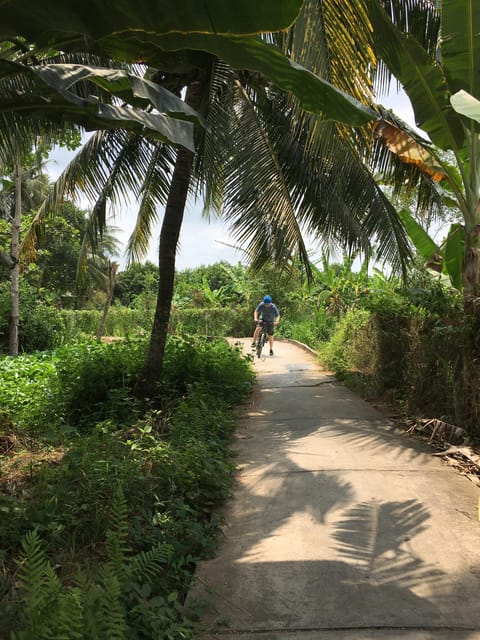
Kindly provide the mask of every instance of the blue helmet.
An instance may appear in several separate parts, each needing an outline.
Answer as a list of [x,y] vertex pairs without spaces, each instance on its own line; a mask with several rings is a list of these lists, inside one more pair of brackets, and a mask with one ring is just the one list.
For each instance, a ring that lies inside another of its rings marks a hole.
[[269,295],[265,295],[263,299],[263,302],[266,303],[271,303],[272,301],[272,297]]

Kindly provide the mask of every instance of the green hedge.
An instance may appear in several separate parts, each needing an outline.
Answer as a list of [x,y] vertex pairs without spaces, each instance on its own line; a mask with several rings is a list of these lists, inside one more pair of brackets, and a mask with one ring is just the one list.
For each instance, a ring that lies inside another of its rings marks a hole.
[[368,398],[383,398],[401,403],[407,411],[445,419],[458,424],[461,420],[458,397],[461,366],[462,340],[461,317],[454,314],[447,317],[427,313],[421,309],[405,306],[401,311],[397,309],[377,311],[351,310],[339,321],[331,340],[320,348],[320,357],[322,364]]
[[205,309],[172,309],[170,329],[172,333],[211,336],[220,336],[245,337],[253,334],[254,326],[252,315],[252,310],[241,307],[235,307],[230,306],[221,308]]

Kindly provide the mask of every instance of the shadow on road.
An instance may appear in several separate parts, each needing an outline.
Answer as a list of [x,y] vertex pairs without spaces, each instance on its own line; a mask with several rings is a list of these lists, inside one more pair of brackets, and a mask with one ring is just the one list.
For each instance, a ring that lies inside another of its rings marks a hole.
[[480,638],[478,524],[475,520],[476,494],[471,487],[467,496],[453,493],[466,483],[429,456],[425,447],[401,437],[377,412],[338,383],[311,367],[293,366],[289,360],[289,370],[265,370],[239,424],[234,445],[238,466],[235,492],[225,509],[225,538],[216,557],[198,567],[196,583],[188,599],[189,607],[200,606],[203,638],[218,637],[243,638],[243,634],[258,632],[263,640],[280,638],[281,631],[312,633],[307,639],[319,637],[314,634],[337,629],[338,638],[396,638],[395,629],[421,633],[414,638]]

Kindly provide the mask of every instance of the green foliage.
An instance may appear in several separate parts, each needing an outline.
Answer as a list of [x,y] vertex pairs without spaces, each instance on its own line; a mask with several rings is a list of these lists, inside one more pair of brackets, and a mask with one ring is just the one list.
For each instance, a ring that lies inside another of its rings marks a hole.
[[178,620],[179,609],[171,606],[178,598],[177,593],[173,592],[164,596],[159,589],[162,577],[172,558],[173,550],[169,544],[159,543],[147,552],[133,553],[128,540],[129,530],[127,504],[120,485],[116,485],[112,501],[110,525],[106,533],[106,559],[90,578],[77,572],[73,586],[62,584],[54,569],[47,559],[37,531],[28,532],[23,541],[23,557],[19,574],[19,594],[22,604],[18,626],[21,630],[13,632],[11,640],[26,640],[33,637],[43,640],[58,636],[66,640],[107,638],[119,640],[135,637],[161,637],[191,638],[192,626],[188,621]]
[[0,360],[0,377],[2,381],[0,388],[0,404],[4,415],[8,415],[16,427],[27,430],[34,430],[40,426],[46,429],[51,425],[58,425],[57,412],[58,408],[58,382],[56,366],[57,362],[56,358],[50,354],[39,353],[34,355],[22,355],[15,357],[5,357]]
[[109,344],[92,340],[88,342],[69,345],[57,350],[57,372],[60,396],[58,404],[67,424],[83,428],[105,419],[115,419],[120,422],[131,420],[133,408],[132,389],[135,378],[142,365],[145,352],[145,342],[125,341]]
[[308,345],[313,349],[319,349],[321,344],[328,341],[336,325],[337,321],[324,307],[307,309],[305,307],[296,313],[294,312],[293,317],[283,317],[281,322],[276,331],[277,336],[293,339]]
[[224,340],[212,340],[190,337],[171,336],[167,344],[165,356],[165,379],[167,385],[174,388],[176,394],[181,395],[197,385],[213,394],[219,393],[219,398],[227,397],[234,401],[239,401],[248,390],[253,380],[252,374],[245,369],[245,364],[236,350],[230,348]]
[[370,312],[363,310],[351,310],[346,313],[338,322],[331,338],[319,351],[322,363],[329,369],[333,371],[342,380],[348,372],[361,370],[365,368],[365,351],[371,355],[372,361],[375,361],[376,354],[371,349],[372,345],[368,342],[365,342],[361,336],[363,330],[368,326],[371,316]]
[[341,317],[329,342],[319,347],[320,357],[324,365],[334,371],[339,377],[370,398],[380,398],[396,402],[409,412],[422,413],[428,416],[447,417],[452,422],[461,424],[459,393],[459,383],[462,364],[462,308],[459,294],[428,274],[425,270],[418,269],[411,272],[408,282],[402,287],[396,282],[388,282],[378,274],[373,278],[368,294],[362,301],[362,309],[353,308]]
[[[25,371],[18,369],[17,383],[21,389],[36,370],[39,387],[27,405],[32,413],[41,414],[34,402],[41,404],[45,389],[62,389],[61,395],[52,394],[51,404],[60,416],[73,401],[91,418],[77,417],[84,432],[63,442],[63,454],[55,457],[55,463],[40,460],[26,465],[21,480],[0,495],[0,541],[8,580],[0,590],[0,607],[4,613],[4,628],[16,633],[11,638],[47,637],[84,638],[191,638],[193,632],[182,606],[196,560],[211,555],[219,532],[211,510],[231,492],[233,461],[228,445],[234,425],[231,408],[248,394],[253,378],[248,360],[224,342],[174,336],[170,339],[162,395],[155,399],[157,407],[135,417],[129,407],[128,377],[140,359],[142,345],[87,343],[64,347],[54,353],[5,359],[15,380],[14,369],[24,361]],[[14,584],[15,567],[12,562],[22,539],[26,539],[23,556],[19,591]],[[107,377],[105,402],[98,400],[91,409],[87,401]],[[107,386],[119,383],[116,376],[122,369],[125,377],[113,407]],[[121,416],[116,415],[116,401],[124,409]],[[13,389],[10,384],[11,410],[14,415]],[[38,625],[38,635],[32,636],[33,626]]]
[[36,270],[30,275],[26,276],[31,283],[37,287],[48,290],[61,307],[67,301],[70,293],[74,301],[76,297],[76,282],[78,262],[83,237],[86,231],[87,223],[87,216],[86,212],[76,207],[72,202],[63,203],[59,212],[42,226],[35,249],[36,253]]
[[172,332],[179,334],[211,336],[226,336],[240,337],[253,333],[253,321],[252,319],[253,309],[231,305],[218,308],[189,308],[173,309],[171,319],[171,328]]
[[133,304],[138,297],[143,294],[147,294],[154,295],[158,287],[158,267],[149,261],[144,264],[134,264],[130,266],[125,270],[118,273],[116,280],[114,291],[114,298],[120,302],[123,306],[129,306]]
[[176,274],[175,283],[175,294],[174,305],[181,308],[186,305],[202,308],[206,307],[210,308],[220,304],[227,304],[233,306],[249,303],[249,278],[246,270],[240,263],[234,266],[224,262],[219,262],[214,264],[185,270]]
[[[106,336],[127,337],[144,336],[151,331],[151,326],[153,318],[153,308],[148,315],[143,309],[134,309],[116,305],[110,308],[106,325]],[[102,312],[96,309],[82,310],[62,310],[61,315],[62,321],[65,328],[63,337],[65,341],[76,339],[83,336],[94,336],[101,318]]]
[[[64,325],[61,317],[57,309],[51,302],[48,297],[27,282],[21,282],[20,289],[21,302],[20,307],[19,351],[27,352],[52,349],[62,343],[64,335]],[[10,285],[7,281],[0,283],[0,350],[8,352],[8,331],[10,311]]]
[[133,382],[143,362],[145,342],[122,342],[109,345],[91,340],[65,346],[52,353],[39,353],[0,360],[0,370],[4,383],[0,388],[0,401],[3,408],[17,426],[30,432],[48,434],[51,438],[60,428],[83,429],[105,419],[117,419],[121,422],[131,420],[135,413],[135,406],[132,396]]

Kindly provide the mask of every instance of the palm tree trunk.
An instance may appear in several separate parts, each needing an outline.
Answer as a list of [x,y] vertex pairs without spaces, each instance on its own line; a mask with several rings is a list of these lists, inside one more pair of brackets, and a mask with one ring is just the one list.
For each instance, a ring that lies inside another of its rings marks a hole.
[[21,188],[22,190],[22,165],[18,156],[15,167],[15,196],[14,217],[12,222],[11,239],[11,256],[15,263],[11,271],[11,293],[10,297],[11,301],[10,313],[9,336],[9,355],[14,356],[18,355],[19,349],[19,261],[20,233],[22,209]]
[[[165,210],[160,236],[159,251],[159,282],[157,294],[157,301],[149,347],[143,371],[141,383],[137,387],[137,394],[141,397],[153,397],[156,386],[161,378],[164,355],[169,325],[174,287],[175,266],[177,246],[184,214],[193,164],[194,156],[192,152],[180,147],[178,150]],[[197,110],[201,101],[202,85],[198,80],[189,84],[185,102]]]

